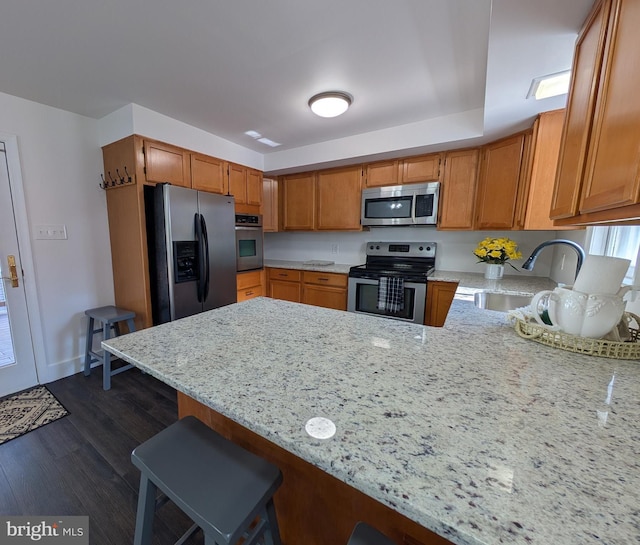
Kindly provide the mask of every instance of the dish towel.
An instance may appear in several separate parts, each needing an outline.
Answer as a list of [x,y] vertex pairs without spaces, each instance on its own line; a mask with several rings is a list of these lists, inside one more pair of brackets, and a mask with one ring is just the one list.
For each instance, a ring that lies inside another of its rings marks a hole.
[[404,281],[402,278],[388,277],[382,277],[379,279],[378,292],[378,300],[377,309],[396,313],[404,310]]

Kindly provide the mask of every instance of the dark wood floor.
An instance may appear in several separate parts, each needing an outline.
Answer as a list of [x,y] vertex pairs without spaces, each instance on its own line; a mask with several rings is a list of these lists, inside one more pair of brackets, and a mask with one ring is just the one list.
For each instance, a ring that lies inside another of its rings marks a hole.
[[[139,473],[130,460],[131,450],[176,420],[177,410],[175,391],[162,383],[134,369],[113,377],[111,391],[102,390],[101,369],[96,369],[89,378],[79,374],[46,385],[69,411],[70,415],[0,446],[0,513],[4,515],[89,515],[91,545],[123,545],[133,542]],[[169,502],[157,512],[154,530],[154,545],[173,544],[192,523],[173,505]],[[200,531],[187,542],[193,544],[204,542]]]

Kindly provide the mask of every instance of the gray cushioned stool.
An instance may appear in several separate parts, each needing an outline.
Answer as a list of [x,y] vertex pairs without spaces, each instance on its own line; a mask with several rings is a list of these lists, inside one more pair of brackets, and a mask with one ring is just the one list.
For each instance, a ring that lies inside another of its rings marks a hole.
[[[89,318],[86,337],[86,346],[84,368],[84,375],[89,377],[91,370],[91,364],[99,360],[103,365],[103,389],[108,391],[111,387],[111,377],[117,374],[132,368],[131,364],[124,365],[115,370],[111,370],[111,355],[108,351],[94,352],[92,348],[93,344],[93,335],[101,331],[103,335],[103,340],[108,340],[111,336],[111,330],[113,329],[116,336],[120,335],[119,322],[126,321],[130,333],[136,330],[134,322],[135,312],[113,306],[106,306],[97,308],[86,310],[85,313]],[[96,321],[103,325],[94,330],[94,324]]]
[[[273,495],[282,482],[282,475],[279,468],[228,440],[192,416],[188,416],[171,425],[132,451],[132,461],[141,471],[134,545],[150,545],[152,541],[152,528],[156,506],[164,504],[164,500],[156,501],[157,488],[188,515],[195,523],[177,543],[182,543],[199,527],[204,531],[205,545],[233,545],[242,537],[246,538],[242,545],[253,545],[262,537],[267,545],[281,545],[273,499]],[[250,528],[258,515],[260,520]]]
[[369,525],[363,522],[357,523],[347,544],[348,545],[394,545],[396,544],[383,534]]

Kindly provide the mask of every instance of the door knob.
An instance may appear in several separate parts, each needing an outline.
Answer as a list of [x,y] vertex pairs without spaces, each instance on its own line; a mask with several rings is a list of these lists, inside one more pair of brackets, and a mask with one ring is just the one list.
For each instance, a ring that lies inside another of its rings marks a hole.
[[1,278],[11,281],[11,287],[15,288],[19,287],[19,280],[17,272],[16,260],[14,255],[8,255],[7,258],[9,268],[9,272],[10,276]]

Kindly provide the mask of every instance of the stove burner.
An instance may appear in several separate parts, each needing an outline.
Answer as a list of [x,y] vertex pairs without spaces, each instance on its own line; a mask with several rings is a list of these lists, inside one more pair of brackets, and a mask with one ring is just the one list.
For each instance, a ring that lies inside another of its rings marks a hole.
[[435,259],[436,243],[432,242],[406,243],[371,242],[367,244],[367,256],[365,264],[352,267],[348,276],[354,278],[378,279],[382,277],[394,277],[403,279],[411,282],[426,283],[428,277],[435,271]]

